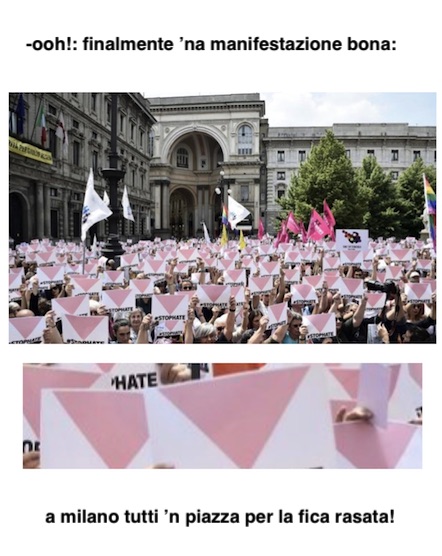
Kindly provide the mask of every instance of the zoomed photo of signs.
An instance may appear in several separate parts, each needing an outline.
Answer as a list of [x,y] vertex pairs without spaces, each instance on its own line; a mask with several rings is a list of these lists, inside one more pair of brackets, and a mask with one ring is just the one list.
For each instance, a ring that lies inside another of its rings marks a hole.
[[422,365],[418,363],[348,363],[342,364],[304,363],[103,363],[23,364],[23,467],[37,469],[80,468],[263,469],[292,468],[371,469],[422,468]]

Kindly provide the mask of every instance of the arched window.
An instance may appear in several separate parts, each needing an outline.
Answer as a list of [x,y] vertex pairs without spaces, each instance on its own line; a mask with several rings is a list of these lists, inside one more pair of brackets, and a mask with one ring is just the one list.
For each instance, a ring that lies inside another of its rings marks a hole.
[[188,168],[189,166],[189,157],[187,149],[181,147],[177,150],[176,163],[177,167],[184,168]]
[[239,128],[238,133],[238,155],[248,155],[252,154],[253,142],[253,136],[252,129],[249,125],[245,124]]
[[275,190],[277,200],[278,199],[282,198],[285,194],[285,184],[284,184],[281,183],[277,184]]

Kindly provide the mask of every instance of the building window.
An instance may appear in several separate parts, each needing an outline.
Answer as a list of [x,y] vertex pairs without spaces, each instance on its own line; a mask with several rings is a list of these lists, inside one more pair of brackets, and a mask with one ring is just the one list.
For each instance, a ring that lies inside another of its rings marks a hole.
[[79,122],[77,120],[73,119],[72,124],[73,128],[75,129],[79,129]]
[[421,152],[420,150],[417,150],[413,151],[413,161],[415,161],[420,158],[421,158]]
[[397,181],[399,176],[399,172],[397,171],[392,171],[391,174],[391,178],[393,181]]
[[392,150],[391,153],[391,160],[394,161],[399,161],[399,151],[397,150]]
[[98,161],[98,151],[94,150],[92,152],[92,166],[94,174],[96,172],[97,172],[99,166]]
[[244,124],[239,128],[238,135],[238,155],[248,155],[252,154],[253,144],[253,137],[252,128],[248,125]]
[[131,171],[132,186],[135,187],[136,183],[136,171],[134,170]]
[[76,192],[74,192],[72,197],[74,201],[80,201],[81,199],[80,193]]
[[249,200],[249,186],[247,185],[241,185],[241,201],[244,202],[248,202]]
[[154,144],[155,134],[153,129],[151,129],[149,133],[149,156],[153,157],[154,153]]
[[282,151],[277,151],[277,161],[280,162],[285,162],[285,151],[281,150]]
[[72,150],[72,157],[73,155],[72,161],[73,165],[78,166],[80,166],[80,143],[77,141],[73,141]]
[[120,123],[119,128],[120,134],[123,134],[124,136],[125,130],[125,116],[124,114],[120,114],[119,123]]
[[58,239],[59,237],[58,225],[59,219],[58,210],[52,209],[51,208],[50,215],[50,225],[51,237],[54,238]]
[[57,111],[56,107],[50,104],[48,106],[48,114],[56,116],[57,115]]
[[300,162],[304,162],[306,159],[306,151],[304,150],[299,150],[298,153],[298,161]]
[[285,180],[286,178],[286,172],[284,171],[281,171],[277,172],[277,179],[280,180]]
[[108,102],[106,104],[106,119],[107,123],[111,123],[111,104],[112,103]]
[[184,168],[188,168],[189,166],[189,158],[187,149],[183,148],[179,148],[177,151],[176,162],[177,167]]
[[130,137],[131,141],[134,141],[136,128],[135,124],[132,122],[131,121],[130,130]]
[[347,158],[350,159],[351,159],[351,151],[350,149],[346,149],[345,153]]
[[142,150],[144,146],[144,131],[142,130],[140,130],[139,135],[139,145]]
[[277,198],[280,199],[284,196],[285,192],[283,189],[278,189],[277,192]]
[[367,155],[370,156],[374,157],[375,155],[375,150],[373,149],[368,149],[367,151]]
[[57,143],[58,139],[55,133],[55,130],[50,128],[49,131],[49,149],[52,154],[53,158],[57,158]]
[[91,93],[91,110],[95,112],[96,112],[97,108],[97,93]]
[[436,163],[437,159],[436,152],[437,152],[435,149],[434,154],[434,163]]
[[144,190],[145,179],[144,178],[144,174],[141,174],[140,177],[140,186],[141,190]]
[[91,137],[93,140],[97,140],[98,138],[98,137],[97,133],[93,131],[91,135]]
[[57,197],[58,195],[58,190],[55,188],[50,188],[50,197]]

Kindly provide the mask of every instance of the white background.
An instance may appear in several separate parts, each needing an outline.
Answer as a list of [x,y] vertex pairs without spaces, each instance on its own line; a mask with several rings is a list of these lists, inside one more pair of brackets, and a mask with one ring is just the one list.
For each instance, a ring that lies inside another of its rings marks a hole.
[[[437,346],[339,346],[292,348],[285,346],[232,347],[228,350],[181,348],[173,354],[168,346],[167,357],[172,360],[289,362],[294,361],[423,362],[425,408],[424,469],[416,471],[168,471],[142,470],[135,472],[21,471],[21,363],[26,362],[66,362],[164,361],[163,346],[144,346],[107,350],[92,346],[8,346],[5,316],[4,346],[0,405],[2,429],[0,548],[8,555],[30,550],[35,554],[72,556],[82,554],[130,555],[138,553],[187,554],[306,554],[410,555],[425,554],[439,522],[436,501],[440,499],[441,472],[439,391],[441,385]],[[152,95],[266,92],[440,92],[439,31],[435,2],[335,1],[320,0],[310,3],[278,2],[176,2],[89,2],[62,3],[51,0],[41,3],[22,0],[2,7],[2,86],[5,130],[8,91],[137,91]],[[164,508],[183,513],[196,510],[276,512],[279,508],[296,513],[303,508],[318,512],[396,510],[393,525],[257,525],[247,529],[242,525],[166,526]],[[396,40],[396,52],[380,52],[183,52],[178,42],[181,36],[192,39],[293,38],[341,39],[344,43],[347,38]],[[173,52],[35,52],[24,45],[29,42],[57,37],[80,40],[85,36],[110,40],[116,36],[128,39],[170,38],[177,44]],[[92,511],[135,511],[158,508],[162,517],[160,525],[44,525],[45,512],[75,511],[82,508]],[[4,247],[6,252],[7,163],[6,132],[4,136],[2,173],[4,178]],[[6,261],[1,278],[6,295]]]

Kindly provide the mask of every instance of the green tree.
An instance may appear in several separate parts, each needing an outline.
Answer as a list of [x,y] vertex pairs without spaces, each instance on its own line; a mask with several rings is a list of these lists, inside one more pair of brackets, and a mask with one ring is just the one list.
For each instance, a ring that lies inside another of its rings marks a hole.
[[369,230],[369,234],[371,238],[397,236],[401,229],[401,203],[399,202],[398,191],[392,180],[391,175],[387,174],[381,167],[374,156],[367,156],[362,162],[362,166],[357,171],[357,178],[361,194],[365,200],[365,212],[362,219],[362,228]]
[[344,144],[336,139],[332,131],[327,131],[326,135],[312,149],[306,161],[301,165],[298,173],[292,177],[291,183],[286,195],[278,200],[285,215],[292,210],[296,217],[302,219],[307,227],[309,221],[312,207],[322,214],[324,198],[334,214],[337,228],[354,227],[362,228],[362,218],[365,211],[366,200],[358,185],[355,171],[350,160],[347,156]]
[[424,173],[429,181],[434,191],[436,192],[436,171],[434,167],[430,166],[425,166],[421,158],[417,158],[412,165],[407,168],[399,177],[397,185],[401,206],[401,227],[399,231],[400,238],[409,236],[418,237],[425,226],[422,218],[425,206],[425,200],[423,178]]

